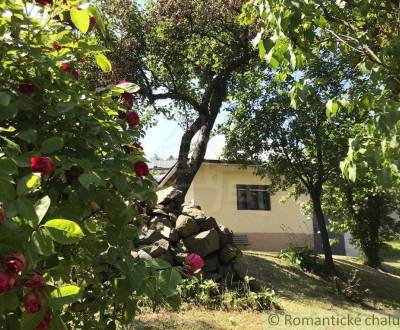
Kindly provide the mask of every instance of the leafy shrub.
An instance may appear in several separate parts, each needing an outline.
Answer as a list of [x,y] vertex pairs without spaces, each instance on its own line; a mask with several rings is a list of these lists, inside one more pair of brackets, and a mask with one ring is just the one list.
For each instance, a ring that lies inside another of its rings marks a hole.
[[240,282],[222,283],[200,277],[191,277],[183,280],[180,286],[182,301],[192,305],[202,306],[208,309],[230,311],[237,310],[235,311],[245,310],[262,311],[274,308],[279,308],[274,291],[270,289],[265,288],[257,292],[252,291],[249,283],[255,279],[247,276],[244,281]]
[[139,229],[134,223],[140,222],[141,214],[134,206],[137,200],[151,205],[155,203],[154,182],[149,175],[143,152],[135,146],[140,135],[139,116],[132,108],[138,87],[131,83],[125,82],[91,91],[85,78],[85,66],[109,72],[113,68],[105,54],[106,48],[99,43],[96,34],[105,34],[103,21],[96,7],[73,0],[24,1],[5,0],[0,2],[0,249],[0,323],[0,329],[65,329],[67,325],[76,329],[112,329],[123,323],[129,323],[134,316],[138,304],[144,296],[154,301],[167,301],[174,305],[178,303],[176,286],[180,281],[180,273],[165,263],[154,261],[137,261],[131,256],[129,242],[137,237]]
[[279,256],[280,259],[286,260],[293,264],[298,265],[302,270],[311,271],[316,269],[317,263],[317,259],[315,254],[313,250],[312,250],[307,247],[289,247],[280,251]]

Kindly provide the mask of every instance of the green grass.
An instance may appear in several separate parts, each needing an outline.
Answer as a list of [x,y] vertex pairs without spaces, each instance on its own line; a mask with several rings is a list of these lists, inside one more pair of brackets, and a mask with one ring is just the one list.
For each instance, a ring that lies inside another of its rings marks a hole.
[[386,242],[385,247],[381,250],[381,254],[383,258],[388,259],[388,258],[391,259],[391,258],[400,259],[400,240],[396,240],[398,241],[394,241]]
[[[336,257],[335,260],[339,271],[343,274],[349,274],[354,270],[359,270],[362,288],[369,288],[365,301],[373,309],[367,309],[358,304],[351,303],[338,294],[332,284],[313,274],[302,272],[298,267],[278,258],[276,253],[246,252],[245,258],[250,270],[250,275],[257,278],[264,285],[272,288],[277,292],[278,301],[283,309],[279,318],[283,323],[284,315],[307,317],[319,317],[344,316],[349,315],[353,317],[359,316],[363,320],[372,315],[383,317],[394,310],[400,311],[400,260],[393,259],[383,263],[383,270],[376,270],[363,265],[356,258],[344,257]],[[140,329],[257,329],[270,329],[268,322],[269,313],[209,311],[195,307],[177,313],[166,311],[158,313],[147,313],[140,316],[135,324],[135,328]],[[328,327],[316,326],[311,329],[326,329]],[[289,329],[290,327],[282,325],[276,329]],[[298,329],[310,329],[310,325],[303,327],[294,327]],[[389,329],[392,327],[378,327],[382,329]],[[363,327],[368,330],[376,327]]]

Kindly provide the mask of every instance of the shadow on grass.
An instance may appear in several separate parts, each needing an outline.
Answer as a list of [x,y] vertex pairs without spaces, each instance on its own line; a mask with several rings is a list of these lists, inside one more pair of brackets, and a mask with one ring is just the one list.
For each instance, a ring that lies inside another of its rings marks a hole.
[[[257,255],[250,252],[245,257],[249,267],[249,275],[258,279],[265,285],[274,289],[280,296],[293,300],[297,299],[314,301],[317,300],[321,302],[338,306],[341,308],[350,308],[355,305],[337,294],[334,285],[330,282],[314,274],[303,272],[299,267],[287,263],[281,260],[274,255],[263,254]],[[379,308],[399,309],[400,305],[400,278],[398,274],[400,271],[399,265],[384,263],[388,273],[368,267],[352,261],[347,258],[336,258],[335,261],[339,272],[347,277],[355,270],[358,270],[361,281],[361,287],[369,289],[366,299]]]
[[400,270],[393,265],[389,265],[388,263],[384,263],[382,267],[385,271],[378,270],[343,258],[335,260],[339,270],[348,274],[354,270],[358,270],[361,281],[360,283],[363,288],[367,288],[369,291],[366,298],[375,304],[382,304],[387,308],[397,309],[400,308],[400,277],[398,274]]
[[323,301],[330,304],[336,305],[340,304],[342,306],[345,302],[337,295],[333,284],[312,273],[307,273],[303,271],[298,267],[287,263],[271,255],[261,256],[246,254],[245,259],[249,266],[249,275],[256,278],[266,286],[274,289],[281,296],[293,300],[316,300]]

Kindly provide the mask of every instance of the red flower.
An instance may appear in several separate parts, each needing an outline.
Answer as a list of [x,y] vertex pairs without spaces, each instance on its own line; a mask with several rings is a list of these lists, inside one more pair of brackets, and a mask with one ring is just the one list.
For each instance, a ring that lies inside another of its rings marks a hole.
[[133,104],[134,97],[132,93],[124,92],[121,96],[121,97],[123,101],[125,106],[129,107],[127,108],[132,108]]
[[50,175],[55,169],[55,165],[53,161],[50,157],[44,156],[35,156],[31,158],[31,168],[32,172],[38,172],[44,175]]
[[34,290],[38,290],[42,289],[45,285],[45,281],[42,275],[38,273],[33,273],[29,279],[24,283],[26,287],[27,287]]
[[130,129],[137,127],[138,123],[139,125],[140,119],[138,113],[135,111],[131,111],[126,113],[126,119],[128,123]]
[[133,143],[132,146],[133,148],[138,149],[142,151],[143,151],[143,146],[142,148],[141,144],[137,143]]
[[0,271],[0,295],[5,293],[11,289],[14,286],[15,280],[14,276],[8,272],[4,271]]
[[42,302],[41,298],[39,294],[34,292],[30,292],[23,298],[23,302],[25,307],[26,313],[30,314],[34,314],[40,311],[42,303]]
[[81,78],[80,77],[80,75],[76,69],[70,67],[68,63],[62,63],[61,65],[61,69],[65,72],[67,72],[74,76],[77,79]]
[[5,221],[6,217],[5,212],[6,214],[4,207],[2,203],[0,201],[0,225],[2,225]]
[[125,84],[128,82],[125,80],[121,80],[120,82],[119,80],[119,85],[121,84]]
[[72,76],[73,76],[77,79],[81,78],[80,77],[80,76],[79,72],[75,69],[73,67],[70,72]]
[[25,267],[26,263],[25,257],[21,254],[17,254],[15,255],[6,257],[3,262],[7,271],[12,274],[16,274],[22,272]]
[[142,161],[137,161],[134,165],[134,170],[137,176],[147,176],[149,174],[149,170],[147,164]]
[[24,94],[30,96],[32,96],[34,92],[34,85],[27,83],[21,83],[19,86],[19,91]]
[[52,48],[57,51],[59,51],[63,48],[65,47],[61,45],[60,45],[56,42],[55,41],[52,45]]
[[51,314],[48,312],[45,313],[44,317],[40,323],[36,326],[36,330],[43,330],[48,329],[51,323]]
[[89,27],[87,32],[93,31],[92,30],[94,27],[96,23],[96,18],[93,16],[91,16],[90,19]]
[[51,0],[36,0],[36,3],[41,6],[44,6],[49,4],[50,5],[54,4],[53,3],[53,1]]
[[185,261],[184,270],[188,273],[193,274],[197,272],[202,268],[204,267],[204,262],[200,255],[199,255],[195,253],[191,253],[191,254],[187,256]]

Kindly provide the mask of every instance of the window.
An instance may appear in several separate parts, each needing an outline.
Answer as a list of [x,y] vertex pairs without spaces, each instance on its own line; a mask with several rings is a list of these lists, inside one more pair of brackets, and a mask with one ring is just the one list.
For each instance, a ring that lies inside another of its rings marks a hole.
[[267,190],[267,185],[237,185],[237,206],[238,210],[271,210],[270,195]]

